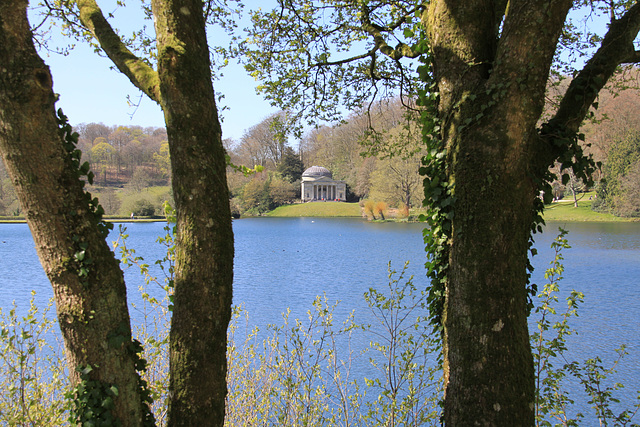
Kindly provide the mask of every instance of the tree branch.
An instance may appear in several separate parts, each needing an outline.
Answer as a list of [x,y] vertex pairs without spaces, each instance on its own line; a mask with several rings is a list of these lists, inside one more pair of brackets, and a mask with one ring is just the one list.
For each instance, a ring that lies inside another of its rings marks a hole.
[[415,58],[421,55],[419,52],[414,51],[411,47],[406,44],[401,42],[394,48],[388,45],[383,36],[383,31],[393,31],[406,21],[406,17],[401,18],[388,28],[383,28],[373,23],[370,18],[370,11],[366,3],[363,3],[360,14],[361,16],[362,29],[367,33],[373,37],[374,42],[376,49],[396,61],[404,57],[407,58]]
[[635,49],[633,43],[640,30],[640,4],[636,3],[619,19],[612,22],[609,29],[602,42],[601,46],[580,72],[572,81],[560,103],[558,110],[549,123],[558,126],[562,126],[572,132],[577,132],[589,109],[595,100],[599,92],[620,64],[640,62],[640,55]]
[[160,93],[159,78],[156,71],[130,51],[113,29],[104,16],[100,8],[94,0],[78,0],[77,4],[80,12],[80,19],[100,45],[103,50],[121,72],[126,75],[135,86],[156,102],[160,104]]

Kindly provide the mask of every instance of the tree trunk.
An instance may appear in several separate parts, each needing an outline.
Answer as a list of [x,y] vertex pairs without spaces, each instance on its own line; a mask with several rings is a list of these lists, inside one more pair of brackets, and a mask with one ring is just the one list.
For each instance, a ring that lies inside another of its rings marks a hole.
[[223,425],[225,411],[226,387],[226,333],[231,314],[233,270],[233,238],[228,190],[226,180],[226,163],[211,77],[209,55],[201,0],[154,0],[152,4],[155,21],[158,49],[158,72],[160,80],[161,106],[164,112],[169,142],[177,219],[176,267],[174,305],[170,337],[170,397],[168,418],[170,426]]
[[[536,124],[542,110],[546,82],[556,43],[571,1],[559,1],[550,6],[544,1],[509,1],[510,14],[501,22],[507,2],[495,2],[442,0],[431,2],[423,20],[431,43],[435,76],[440,95],[438,113],[447,153],[446,181],[455,185],[455,200],[443,321],[444,329],[443,364],[445,379],[444,425],[523,426],[533,425],[534,381],[533,362],[528,338],[527,315],[527,264],[529,235],[533,219],[536,184],[532,174],[531,146],[538,142]],[[541,32],[536,22],[545,22],[545,31]],[[506,194],[510,202],[503,202]]]
[[[56,119],[52,81],[48,68],[36,53],[27,19],[27,1],[0,1],[0,138],[0,149],[8,172],[12,180],[33,236],[40,260],[53,287],[60,327],[63,335],[72,383],[79,384],[80,374],[75,368],[92,368],[86,377],[85,387],[98,393],[99,399],[92,408],[95,419],[114,417],[127,426],[142,425],[147,407],[142,401],[135,365],[136,355],[132,345],[124,279],[117,260],[105,241],[107,230],[92,206],[91,198],[84,192],[77,161],[73,160],[73,146],[66,145],[61,136]],[[113,408],[100,406],[108,398],[113,400]]]
[[226,174],[226,162],[212,84],[208,46],[205,31],[203,2],[198,0],[152,0],[151,5],[155,24],[158,72],[133,55],[112,29],[94,0],[78,0],[81,20],[116,66],[137,87],[160,105],[164,112],[171,158],[172,182],[177,214],[176,264],[174,306],[170,336],[170,389],[168,426],[223,425],[226,394],[226,333],[231,313],[233,270],[233,237]]

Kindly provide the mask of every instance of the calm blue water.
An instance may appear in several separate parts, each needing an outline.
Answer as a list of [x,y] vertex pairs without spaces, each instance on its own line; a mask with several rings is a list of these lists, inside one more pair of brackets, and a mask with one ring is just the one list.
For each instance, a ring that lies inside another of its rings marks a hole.
[[[393,268],[400,270],[407,260],[411,261],[409,269],[417,285],[426,285],[423,267],[425,259],[422,238],[422,224],[371,223],[357,219],[279,218],[240,219],[234,222],[236,246],[234,292],[234,304],[244,304],[249,313],[251,322],[260,325],[280,322],[282,312],[291,307],[293,317],[303,317],[315,296],[325,293],[330,301],[341,300],[335,319],[340,319],[353,309],[361,322],[370,319],[362,295],[370,286],[387,284],[387,265],[390,260]],[[600,355],[610,360],[616,347],[625,343],[629,353],[618,370],[627,387],[622,399],[629,400],[640,390],[640,254],[640,224],[550,223],[543,234],[537,236],[536,243],[539,254],[533,260],[535,268],[534,281],[542,287],[544,271],[553,257],[550,245],[560,224],[569,231],[568,239],[573,248],[564,252],[565,271],[561,299],[572,287],[585,293],[585,303],[580,309],[580,317],[572,323],[579,331],[579,336],[571,342],[571,357],[578,359]],[[40,266],[28,228],[25,224],[2,224],[0,228],[0,306],[7,308],[13,300],[26,309],[31,290],[36,290],[38,302],[43,303],[52,296],[50,286]],[[163,231],[161,223],[135,223],[127,225],[129,237],[128,245],[151,262],[162,256],[162,247],[152,244]],[[135,300],[139,275],[132,269],[126,272],[130,297]],[[113,233],[108,240],[115,240]]]

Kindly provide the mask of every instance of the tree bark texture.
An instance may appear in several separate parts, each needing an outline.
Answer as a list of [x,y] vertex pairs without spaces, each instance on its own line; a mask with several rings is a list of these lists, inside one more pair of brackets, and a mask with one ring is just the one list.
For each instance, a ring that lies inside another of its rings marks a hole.
[[[82,183],[59,134],[54,105],[55,100],[49,69],[36,53],[27,19],[27,0],[6,1],[0,2],[0,150],[33,236],[40,260],[53,287],[60,327],[63,335],[72,383],[78,383],[80,377],[75,368],[91,365],[90,379],[117,388],[112,415],[124,425],[131,426],[141,425],[144,412],[135,365],[135,355],[131,350],[131,334],[124,279],[117,260],[107,244],[96,219],[90,210]],[[89,273],[83,280],[78,271],[83,268]]]
[[233,236],[227,183],[225,154],[211,79],[210,62],[201,0],[153,0],[152,4],[155,20],[158,49],[158,71],[162,96],[160,104],[164,112],[170,148],[173,186],[177,212],[177,228],[175,295],[170,340],[170,389],[169,426],[223,425],[226,394],[226,333],[231,314],[233,270]]
[[164,113],[170,149],[173,189],[177,215],[176,261],[174,305],[170,336],[170,393],[168,426],[223,425],[226,394],[226,332],[231,314],[233,270],[233,236],[226,175],[226,162],[211,76],[210,63],[202,1],[195,0],[153,0],[151,4],[155,24],[158,68],[155,72],[127,49],[106,21],[94,0],[78,0],[81,19],[116,65],[135,85],[160,105]]
[[534,425],[534,374],[527,327],[527,271],[528,241],[536,212],[535,201],[546,173],[556,160],[566,161],[568,150],[559,140],[577,131],[598,93],[620,64],[638,62],[640,56],[633,44],[640,28],[640,5],[636,3],[621,17],[612,22],[601,46],[571,83],[555,115],[542,127],[538,127],[544,103],[545,88],[560,32],[573,1],[569,0],[519,0],[507,1],[434,0],[430,2],[422,17],[432,50],[434,71],[439,94],[438,116],[447,152],[446,178],[455,188],[454,213],[449,251],[449,265],[443,321],[444,325],[445,425],[521,426]]
[[533,218],[536,185],[531,174],[532,146],[538,142],[536,124],[543,107],[545,87],[557,40],[572,1],[511,1],[500,30],[505,5],[490,1],[444,0],[431,2],[423,20],[427,29],[433,55],[435,76],[440,95],[438,114],[447,151],[447,180],[455,185],[455,200],[444,316],[445,426],[522,426],[533,425],[534,375],[527,326],[527,264],[529,235]]

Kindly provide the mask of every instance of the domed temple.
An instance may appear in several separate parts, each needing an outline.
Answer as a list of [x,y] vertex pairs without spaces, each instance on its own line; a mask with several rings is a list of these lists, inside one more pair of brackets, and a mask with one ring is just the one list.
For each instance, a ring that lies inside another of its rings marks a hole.
[[301,182],[301,195],[303,202],[318,200],[346,201],[346,183],[343,181],[333,180],[331,172],[326,168],[318,166],[312,166],[303,172]]

